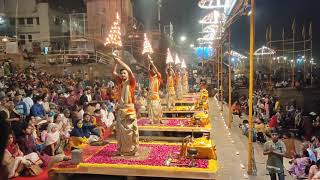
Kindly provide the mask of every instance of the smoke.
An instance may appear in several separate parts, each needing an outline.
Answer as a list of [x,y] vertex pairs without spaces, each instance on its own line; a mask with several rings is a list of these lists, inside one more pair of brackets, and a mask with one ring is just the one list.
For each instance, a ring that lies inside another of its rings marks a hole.
[[142,21],[145,26],[146,29],[150,29],[154,28],[158,21],[157,20],[158,9],[157,0],[134,0],[133,3],[134,9],[134,13],[135,17],[139,17],[139,20]]

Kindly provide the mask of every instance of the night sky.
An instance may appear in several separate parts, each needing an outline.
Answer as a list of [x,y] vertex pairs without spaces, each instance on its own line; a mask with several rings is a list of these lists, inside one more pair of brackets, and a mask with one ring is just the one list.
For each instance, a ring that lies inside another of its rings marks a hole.
[[[265,32],[268,25],[272,25],[272,40],[281,39],[282,29],[284,26],[287,39],[292,37],[291,25],[294,18],[296,18],[296,31],[297,39],[302,39],[302,27],[304,23],[306,27],[306,32],[308,32],[309,22],[313,21],[313,41],[314,45],[313,49],[315,58],[317,61],[320,57],[320,36],[318,33],[320,29],[320,16],[319,14],[320,0],[256,0],[256,47],[262,46],[265,42]],[[174,27],[175,35],[176,38],[182,35],[186,35],[189,39],[189,44],[196,40],[202,27],[198,24],[198,20],[210,11],[201,9],[197,6],[198,0],[162,0],[161,17],[161,21],[162,25],[167,25],[171,21]],[[144,23],[147,29],[156,28],[157,11],[156,0],[134,0],[134,13],[137,19],[138,19]],[[249,42],[249,17],[242,16],[237,22],[232,25],[232,48],[243,53],[248,52]]]

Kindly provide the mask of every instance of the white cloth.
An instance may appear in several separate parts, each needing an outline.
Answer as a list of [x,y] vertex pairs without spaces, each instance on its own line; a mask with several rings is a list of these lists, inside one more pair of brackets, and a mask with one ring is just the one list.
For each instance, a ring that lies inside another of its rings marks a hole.
[[31,114],[30,113],[31,107],[32,107],[34,103],[32,99],[30,97],[26,97],[25,99],[24,97],[22,101],[26,103],[27,109],[27,115]]
[[90,135],[88,141],[88,143],[96,142],[99,141],[99,137],[95,135]]
[[109,81],[107,84],[107,87],[110,88],[115,86],[114,82],[113,81]]
[[15,177],[14,176],[18,168],[20,164],[26,165],[30,165],[32,163],[30,162],[35,163],[40,159],[37,153],[31,153],[27,155],[24,156],[14,157],[12,155],[8,150],[5,150],[4,155],[4,162],[1,162],[8,168],[9,174],[9,178]]
[[112,112],[108,112],[107,110],[102,109],[100,110],[101,112],[101,121],[108,127],[110,127],[112,124],[115,118],[113,113]]
[[[58,130],[58,128],[57,124],[53,123],[50,123],[48,126],[47,133],[45,141],[45,146],[47,146],[57,142],[59,140],[60,134]],[[56,132],[52,132],[52,130],[54,127],[57,128]]]
[[91,94],[87,94],[89,95],[86,95],[89,103],[90,102],[92,101],[92,97]]

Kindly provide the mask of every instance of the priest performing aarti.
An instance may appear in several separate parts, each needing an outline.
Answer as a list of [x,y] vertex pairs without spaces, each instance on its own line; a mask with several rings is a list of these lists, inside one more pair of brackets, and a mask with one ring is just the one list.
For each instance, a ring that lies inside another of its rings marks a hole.
[[182,78],[181,74],[182,75],[180,70],[177,70],[176,77],[176,96],[178,100],[181,100],[183,96],[183,91],[182,82]]
[[183,95],[182,78],[181,66],[181,62],[179,58],[178,54],[176,54],[175,61],[176,69],[176,73],[175,80],[176,80],[175,84],[176,96],[178,100],[181,100]]
[[150,61],[149,67],[148,72],[149,70],[149,85],[148,104],[148,113],[149,119],[150,119],[152,124],[159,124],[162,116],[162,108],[160,99],[159,95],[159,91],[161,80],[161,75],[158,70],[156,66],[154,65],[153,61]]
[[189,78],[188,77],[188,73],[187,69],[184,69],[183,77],[182,80],[183,94],[187,94],[189,91],[189,87],[188,82]]
[[175,83],[174,79],[175,75],[173,68],[172,69],[171,65],[168,65],[166,70],[167,78],[167,105],[170,110],[173,106],[174,108],[176,96],[175,89]]
[[[139,134],[138,130],[136,113],[134,105],[134,92],[136,84],[136,80],[134,75],[129,66],[124,63],[120,58],[116,57],[115,60],[115,64],[113,70],[113,74],[118,82],[119,92],[118,106],[116,112],[116,119],[115,126],[116,130],[117,150],[118,155],[129,156],[135,156],[138,150],[139,138]],[[120,69],[120,76],[117,72],[117,68],[120,64],[124,69]]]

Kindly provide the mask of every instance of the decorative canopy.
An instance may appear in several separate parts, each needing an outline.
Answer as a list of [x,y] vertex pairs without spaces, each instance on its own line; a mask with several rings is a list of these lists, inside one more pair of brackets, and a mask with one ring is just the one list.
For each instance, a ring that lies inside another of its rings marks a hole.
[[201,24],[213,24],[218,25],[221,18],[224,19],[224,17],[223,13],[220,12],[216,10],[215,10],[211,12],[204,17],[198,22]]
[[265,46],[260,47],[262,48],[257,49],[254,53],[255,56],[272,55],[276,53],[276,51],[272,49]]
[[202,33],[216,33],[218,28],[219,28],[218,25],[214,24],[209,25],[205,26],[201,32]]
[[[231,50],[230,55],[237,58],[242,59],[247,59],[247,57],[233,50]],[[228,55],[230,53],[228,52],[224,53]]]
[[213,43],[213,41],[211,40],[203,39],[205,38],[201,37],[197,39],[198,44],[201,45],[212,45]]
[[199,7],[205,9],[209,9],[224,8],[226,6],[225,1],[227,0],[200,0],[198,4]]

